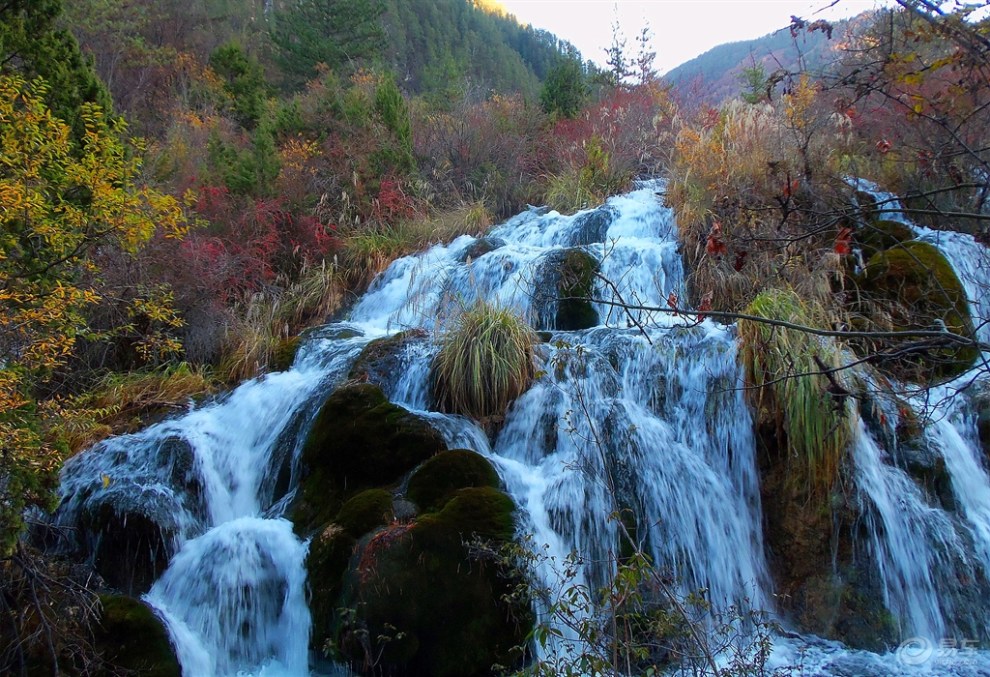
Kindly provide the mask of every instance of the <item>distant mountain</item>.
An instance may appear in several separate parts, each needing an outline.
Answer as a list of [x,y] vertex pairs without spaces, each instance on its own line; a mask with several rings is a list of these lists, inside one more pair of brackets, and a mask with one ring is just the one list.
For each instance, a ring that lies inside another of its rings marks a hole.
[[743,71],[761,64],[767,76],[781,69],[790,73],[801,70],[817,73],[826,71],[838,61],[851,36],[866,26],[872,13],[867,12],[850,19],[834,22],[831,38],[821,31],[812,32],[802,31],[794,38],[787,27],[756,39],[720,45],[673,69],[664,76],[682,98],[689,98],[696,102],[716,106],[740,94],[746,88],[742,81]]

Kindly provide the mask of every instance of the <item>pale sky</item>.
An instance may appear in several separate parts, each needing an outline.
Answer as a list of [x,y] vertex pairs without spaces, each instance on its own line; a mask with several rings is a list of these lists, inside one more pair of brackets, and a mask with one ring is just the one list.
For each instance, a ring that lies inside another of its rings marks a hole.
[[840,0],[831,10],[816,13],[832,4],[830,0],[504,0],[500,3],[522,23],[546,29],[574,44],[585,58],[603,65],[605,48],[611,43],[613,22],[617,17],[627,41],[627,51],[635,54],[635,38],[647,21],[654,33],[653,48],[657,53],[655,67],[663,73],[719,44],[755,38],[789,26],[791,14],[810,20],[824,18],[832,20],[851,16],[887,3],[874,0]]

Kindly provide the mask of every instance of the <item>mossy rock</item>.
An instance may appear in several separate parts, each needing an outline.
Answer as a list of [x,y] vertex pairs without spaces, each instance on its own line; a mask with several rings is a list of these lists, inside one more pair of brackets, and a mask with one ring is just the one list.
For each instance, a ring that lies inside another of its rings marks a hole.
[[338,525],[353,537],[358,538],[378,527],[387,523],[393,518],[392,495],[389,491],[381,489],[370,489],[357,494],[344,503],[334,521]]
[[404,349],[412,342],[425,340],[427,336],[426,332],[421,329],[414,329],[398,333],[392,336],[374,340],[367,344],[353,364],[348,374],[349,379],[369,382],[383,387],[391,382],[402,370],[402,357]]
[[140,506],[140,497],[149,495],[136,492],[133,504],[127,505],[109,500],[90,507],[83,513],[82,524],[84,530],[94,535],[93,539],[86,541],[92,545],[91,556],[94,568],[110,586],[131,595],[139,595],[148,591],[153,583],[166,569],[173,550],[171,546],[176,531],[175,524],[161,522],[156,519],[156,504],[150,502],[148,506]]
[[541,328],[565,331],[579,330],[597,326],[600,320],[591,300],[594,289],[595,276],[601,266],[596,258],[581,248],[572,248],[552,252],[545,257],[538,274],[536,300]]
[[279,340],[273,352],[270,367],[272,371],[285,371],[291,368],[301,343],[301,337],[295,336]]
[[357,540],[337,524],[330,524],[312,539],[306,559],[306,566],[310,597],[309,604],[312,620],[312,645],[318,651],[322,651],[325,642],[333,636],[342,588],[343,578],[354,550]]
[[364,383],[341,387],[330,396],[317,415],[304,445],[301,457],[303,471],[300,495],[292,512],[294,525],[302,533],[308,533],[330,522],[347,499],[366,489],[392,485],[422,462],[446,448],[442,436],[423,419],[388,401],[378,386]]
[[[335,643],[355,668],[378,674],[399,674],[415,677],[467,677],[492,674],[492,665],[517,665],[521,657],[514,648],[523,645],[533,622],[527,603],[512,607],[504,600],[515,588],[517,581],[504,577],[494,563],[472,558],[463,541],[474,533],[501,543],[514,532],[513,503],[507,495],[491,487],[460,489],[440,512],[424,516],[412,524],[394,524],[364,540],[345,578],[343,605],[354,610],[339,625]],[[376,668],[364,667],[366,655],[381,656]]]
[[181,671],[165,626],[149,607],[137,599],[118,595],[100,595],[102,610],[100,621],[94,628],[95,645],[111,668],[106,674],[117,674],[116,669],[121,669],[148,677],[180,677]]
[[860,231],[857,236],[857,242],[862,249],[865,257],[870,257],[878,252],[887,250],[897,245],[913,240],[915,236],[914,231],[908,226],[899,222],[888,220],[874,220],[867,223]]
[[899,640],[896,620],[883,604],[883,596],[878,589],[869,594],[865,590],[870,588],[861,584],[855,571],[846,570],[839,573],[829,572],[810,578],[802,588],[798,601],[800,627],[810,629],[817,634],[841,641],[852,647],[879,652],[896,645]]
[[[861,296],[857,310],[866,317],[885,316],[890,318],[895,330],[937,330],[942,328],[956,335],[969,338],[975,336],[965,290],[948,261],[933,245],[918,241],[909,241],[873,255],[856,281]],[[922,382],[937,378],[947,378],[957,375],[972,366],[979,352],[975,346],[931,348],[886,359],[878,364],[891,370],[896,376]],[[882,339],[858,346],[862,351],[872,354],[879,350],[898,350],[918,340],[907,336],[903,339]]]
[[435,511],[442,508],[457,490],[469,487],[499,487],[499,477],[489,461],[475,452],[467,450],[450,450],[439,454],[425,462],[410,478],[406,494],[425,512]]

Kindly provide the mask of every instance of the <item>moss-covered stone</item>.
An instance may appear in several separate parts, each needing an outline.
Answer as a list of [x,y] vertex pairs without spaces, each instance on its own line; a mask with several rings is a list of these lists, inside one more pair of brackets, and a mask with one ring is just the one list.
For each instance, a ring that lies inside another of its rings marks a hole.
[[427,336],[426,332],[421,329],[414,329],[398,333],[392,336],[374,340],[367,344],[352,365],[348,377],[353,380],[364,381],[384,387],[403,371],[402,366],[402,356],[405,349],[412,342],[425,340]]
[[[863,273],[856,280],[860,296],[857,310],[880,328],[888,317],[895,330],[943,330],[968,338],[974,335],[973,325],[964,288],[947,260],[933,245],[911,240],[870,257]],[[907,349],[919,340],[915,337],[873,340],[858,347],[864,352],[897,351],[897,355],[877,362],[900,377],[925,382],[933,378],[944,378],[956,375],[969,368],[979,353],[975,346]]]
[[175,533],[175,525],[157,521],[153,505],[141,506],[136,500],[132,506],[106,501],[93,506],[84,513],[82,521],[83,529],[93,535],[91,556],[94,568],[110,586],[131,595],[139,595],[147,591],[158,577],[165,571],[173,551],[170,545]]
[[117,670],[124,670],[148,677],[180,677],[181,670],[172,648],[166,628],[150,608],[138,600],[130,597],[103,595],[101,599],[102,611],[99,623],[94,629],[95,645],[111,668],[105,674],[117,674]]
[[420,463],[446,448],[442,436],[423,419],[388,401],[380,389],[373,384],[355,384],[340,388],[330,396],[317,415],[304,445],[301,457],[303,472],[300,495],[292,514],[297,530],[307,533],[330,523],[346,499],[366,489],[387,486],[395,483]]
[[441,509],[458,489],[470,487],[499,487],[499,478],[491,464],[481,455],[469,450],[450,450],[439,454],[425,462],[410,478],[406,493],[425,513]]
[[293,363],[301,342],[300,336],[295,336],[279,340],[273,352],[272,359],[270,367],[272,371],[285,371],[289,369]]
[[[527,605],[509,606],[505,599],[517,582],[504,577],[493,563],[472,558],[464,542],[472,533],[499,542],[511,537],[514,529],[512,500],[493,487],[478,487],[459,490],[440,512],[423,516],[413,524],[394,524],[364,540],[345,578],[344,604],[354,611],[338,626],[337,645],[346,659],[366,673],[440,677],[467,677],[492,674],[492,664],[511,666],[521,659],[513,648],[522,645],[533,622]],[[381,655],[375,668],[367,666],[367,657]]]
[[389,491],[381,489],[371,489],[360,493],[348,500],[341,508],[334,522],[352,536],[358,538],[378,527],[387,523],[393,518],[392,495]]
[[858,503],[841,491],[825,494],[810,490],[806,483],[793,481],[787,459],[789,452],[786,439],[780,436],[772,423],[764,423],[758,429],[758,463],[765,538],[771,574],[773,578],[780,611],[792,619],[798,630],[845,642],[857,648],[879,649],[895,640],[893,622],[883,606],[883,595],[867,550],[857,545],[862,517]]
[[599,323],[598,315],[590,300],[593,294],[595,277],[600,265],[596,258],[580,247],[550,252],[543,261],[537,276],[535,303],[541,328],[566,331],[583,329],[595,326]]
[[889,220],[876,220],[867,222],[857,235],[857,242],[863,250],[864,257],[869,258],[878,252],[887,250],[897,245],[914,239],[915,235],[912,229],[903,223]]
[[599,269],[599,261],[582,249],[570,249],[565,252],[561,263],[559,280],[557,285],[558,301],[555,328],[561,330],[572,330],[589,328],[597,325],[599,321],[598,315],[591,303],[595,276]]
[[484,237],[476,240],[465,248],[459,256],[459,260],[463,263],[469,260],[475,260],[486,254],[505,246],[505,241],[499,238],[493,237]]
[[821,635],[837,639],[851,646],[874,651],[882,651],[899,642],[896,620],[883,605],[883,596],[879,594],[868,595],[863,592],[870,587],[862,585],[856,579],[857,571],[851,570],[851,579],[842,573],[826,572],[807,580],[800,591],[796,606],[799,610],[798,619],[801,627],[814,628]]
[[312,619],[312,645],[317,651],[321,651],[326,641],[332,638],[339,608],[343,577],[346,572],[357,540],[341,527],[331,523],[312,539],[306,559],[307,576],[310,594],[309,606]]

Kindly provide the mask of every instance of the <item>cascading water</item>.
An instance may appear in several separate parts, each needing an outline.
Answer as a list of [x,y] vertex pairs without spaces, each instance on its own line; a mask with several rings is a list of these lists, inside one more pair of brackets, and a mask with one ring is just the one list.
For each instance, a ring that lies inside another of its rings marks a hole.
[[[383,387],[390,399],[428,418],[453,447],[469,447],[490,458],[519,507],[521,529],[558,564],[573,550],[587,561],[574,582],[601,585],[619,547],[619,518],[684,595],[703,590],[714,605],[774,610],[773,588],[765,559],[752,421],[743,397],[733,328],[672,314],[618,311],[613,301],[655,308],[686,296],[673,216],[657,199],[659,184],[651,183],[572,218],[531,208],[495,229],[484,239],[465,237],[393,263],[353,308],[348,324],[329,325],[310,336],[291,370],[245,383],[226,397],[132,435],[111,439],[70,461],[63,472],[61,523],[82,523],[108,505],[155,522],[162,534],[157,546],[169,563],[145,597],[166,620],[187,675],[306,674],[309,625],[303,565],[306,548],[282,517],[298,479],[297,454],[309,420],[370,339],[415,327],[439,335],[452,309],[483,297],[513,307],[550,336],[540,349],[541,377],[511,408],[494,443],[470,420],[429,411],[429,371],[436,341],[410,342]],[[943,637],[986,639],[988,606],[966,589],[965,577],[980,578],[990,565],[990,483],[977,444],[975,415],[962,397],[925,428],[926,452],[943,460],[954,505],[941,505],[897,464],[898,453],[875,427],[858,424],[852,455],[856,493],[863,505],[864,545],[873,553],[885,598],[904,639],[920,636],[936,648]],[[779,640],[774,660],[794,674],[917,674],[938,659],[936,674],[990,674],[990,659],[980,652],[873,655],[812,638]],[[563,256],[592,256],[609,284],[595,283],[597,326],[573,331],[555,331],[560,306],[549,290]],[[989,276],[974,264],[960,271],[972,297],[990,303],[976,288]],[[538,571],[549,585],[560,572],[547,565]],[[971,247],[962,235],[943,247]]]

